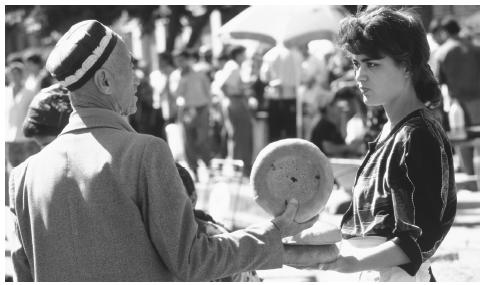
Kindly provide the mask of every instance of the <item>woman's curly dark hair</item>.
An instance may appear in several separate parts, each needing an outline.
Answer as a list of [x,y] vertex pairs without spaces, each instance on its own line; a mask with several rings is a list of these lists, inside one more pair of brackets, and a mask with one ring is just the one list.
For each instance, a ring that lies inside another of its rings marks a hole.
[[350,16],[342,20],[339,31],[339,38],[338,43],[343,49],[352,54],[359,55],[363,54],[371,58],[381,58],[385,56],[391,57],[399,64],[403,64],[411,71],[412,77],[412,81],[418,97],[426,106],[432,109],[438,106],[442,100],[442,96],[436,79],[428,63],[430,55],[430,50],[425,31],[422,23],[420,19],[412,10],[406,9],[396,9],[389,7],[375,7],[368,10],[360,12],[354,16]]

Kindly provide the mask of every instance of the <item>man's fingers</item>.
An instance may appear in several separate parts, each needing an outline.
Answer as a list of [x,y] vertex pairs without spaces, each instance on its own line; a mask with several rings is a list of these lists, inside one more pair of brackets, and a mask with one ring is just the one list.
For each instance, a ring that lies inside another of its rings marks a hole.
[[284,265],[289,266],[297,269],[304,270],[312,270],[319,269],[319,265],[321,264],[306,265],[300,264],[286,264]]
[[293,221],[296,215],[299,203],[296,199],[292,198],[293,199],[290,199],[283,214],[283,216],[289,220],[289,221]]
[[334,268],[336,262],[331,262],[327,263],[319,264],[319,269],[322,270],[330,270]]
[[302,223],[298,223],[298,232],[300,232],[304,230],[312,227],[319,219],[319,215],[316,215],[316,216],[307,221]]

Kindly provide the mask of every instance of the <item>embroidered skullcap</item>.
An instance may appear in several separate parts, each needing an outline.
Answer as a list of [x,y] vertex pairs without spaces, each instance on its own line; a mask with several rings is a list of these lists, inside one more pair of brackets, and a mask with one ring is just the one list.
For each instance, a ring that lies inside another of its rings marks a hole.
[[84,85],[105,62],[113,50],[117,41],[118,35],[109,28],[95,20],[86,20],[73,25],[61,38],[48,57],[46,65],[47,70],[59,81],[60,85],[71,91],[75,90]]
[[67,124],[72,109],[68,95],[69,91],[58,84],[55,84],[43,89],[39,93],[35,95],[29,106],[28,111],[23,124],[23,130],[26,137],[31,137],[35,135],[43,136],[46,135],[58,135]]

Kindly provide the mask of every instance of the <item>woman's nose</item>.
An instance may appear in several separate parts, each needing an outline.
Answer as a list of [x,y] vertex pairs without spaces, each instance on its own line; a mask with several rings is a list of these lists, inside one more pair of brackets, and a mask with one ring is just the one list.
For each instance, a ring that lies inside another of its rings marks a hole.
[[367,76],[363,69],[363,68],[359,67],[361,68],[356,69],[355,72],[355,77],[356,81],[365,81],[367,80]]

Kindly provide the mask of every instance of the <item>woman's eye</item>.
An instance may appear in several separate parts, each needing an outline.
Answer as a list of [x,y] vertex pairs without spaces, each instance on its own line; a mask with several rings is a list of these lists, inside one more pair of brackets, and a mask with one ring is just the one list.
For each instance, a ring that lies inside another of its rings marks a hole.
[[358,69],[359,67],[359,63],[355,61],[352,62],[353,66],[354,69]]
[[377,66],[377,64],[376,63],[368,62],[367,65],[369,68],[373,68]]

